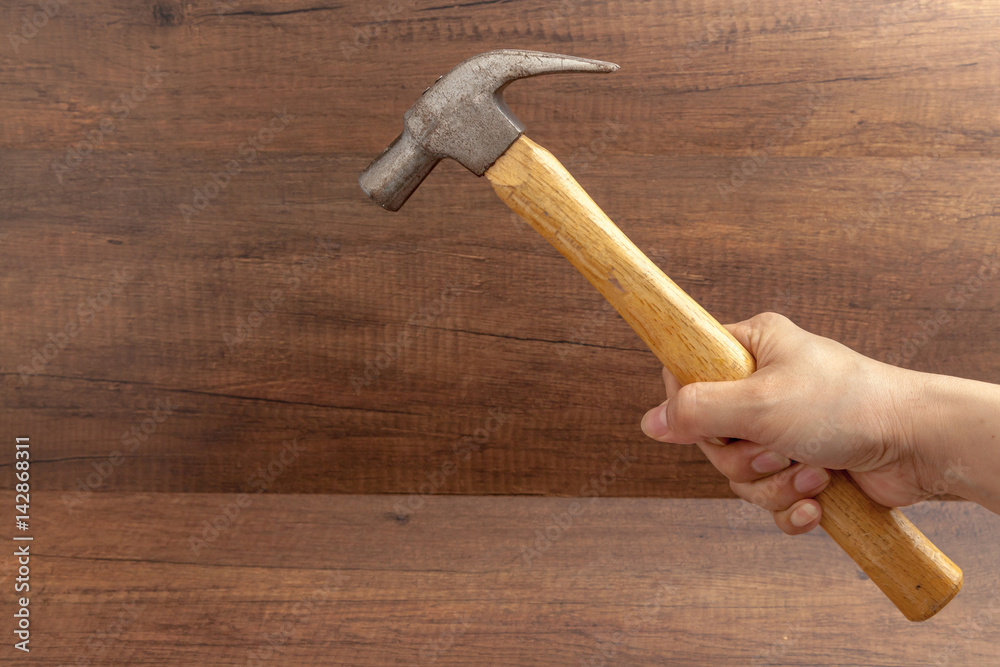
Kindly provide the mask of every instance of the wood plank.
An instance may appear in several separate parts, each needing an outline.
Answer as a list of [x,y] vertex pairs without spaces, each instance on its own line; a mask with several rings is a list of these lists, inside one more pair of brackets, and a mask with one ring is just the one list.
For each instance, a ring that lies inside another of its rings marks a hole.
[[[46,252],[65,260],[58,266],[21,267],[17,287],[4,294],[25,317],[4,319],[8,369],[24,363],[69,321],[80,322],[79,335],[36,377],[5,376],[5,405],[12,420],[47,446],[44,488],[72,488],[121,445],[121,435],[150,417],[158,400],[177,408],[140,449],[124,452],[129,462],[100,488],[181,490],[247,490],[247,476],[273,458],[285,440],[297,438],[304,449],[303,469],[276,481],[276,491],[409,492],[454,458],[453,444],[487,425],[491,409],[508,418],[439,490],[445,492],[574,494],[619,448],[637,452],[641,461],[614,488],[621,495],[729,495],[728,486],[692,448],[668,448],[643,440],[637,420],[662,397],[655,359],[593,290],[530,230],[518,228],[472,181],[459,196],[478,197],[505,224],[490,226],[488,243],[453,216],[431,252],[422,252],[410,224],[431,225],[430,213],[414,206],[417,223],[386,215],[352,236],[327,237],[341,246],[330,257],[308,234],[322,225],[296,230],[290,211],[264,241],[236,236],[255,204],[224,203],[233,213],[206,211],[206,228],[217,223],[219,244],[191,242],[165,218],[148,241],[106,242],[122,234],[51,235]],[[718,214],[695,194],[704,176],[690,160],[639,159],[687,177],[666,178],[658,185],[677,206],[668,236],[652,205],[621,225],[687,289],[723,320],[735,320],[765,309],[782,311],[805,326],[886,361],[893,353],[913,367],[995,381],[1000,369],[990,335],[1000,297],[994,277],[976,292],[967,286],[990,253],[993,218],[983,214],[990,164],[932,168],[937,190],[906,197],[907,220],[886,221],[893,243],[872,231],[850,243],[842,233],[849,191],[866,188],[881,168],[859,160],[817,161],[813,178],[802,168],[796,179],[811,191],[819,225],[802,225],[797,201],[781,190],[781,174],[762,174],[750,207],[730,224],[708,224]],[[135,276],[90,324],[81,322],[76,306],[106,288],[118,266]],[[284,290],[273,311],[239,343],[226,343],[267,301],[273,289]],[[950,320],[922,345],[921,326],[940,311]],[[635,180],[620,184],[625,194],[640,200],[658,186]],[[249,190],[268,188],[269,170],[247,175]],[[828,263],[825,249],[838,241],[851,255]],[[284,281],[295,268],[316,268],[293,287]],[[911,231],[915,219],[936,232],[922,237]],[[10,233],[30,244],[31,226]],[[971,182],[981,200],[960,198]],[[912,282],[893,268],[911,265]],[[360,215],[365,202],[342,205]],[[597,177],[582,177],[602,190]],[[767,212],[766,226],[754,220]]]
[[[824,534],[793,538],[780,534],[764,513],[732,500],[587,499],[563,531],[554,524],[578,500],[431,496],[416,510],[399,507],[400,496],[254,495],[226,529],[222,518],[236,495],[99,493],[70,518],[52,493],[38,496],[32,564],[32,664],[260,664],[254,661],[304,665],[468,664],[807,665],[991,664],[1000,636],[997,567],[1000,532],[998,517],[967,503],[924,503],[907,513],[965,568],[966,588],[943,612],[923,624],[908,623]],[[555,541],[527,562],[521,552],[536,540],[536,531],[550,531]],[[194,552],[190,542],[213,520],[223,529]],[[5,595],[1,611],[9,619],[11,600]]]
[[[433,78],[473,52],[517,44],[620,61],[624,69],[607,77],[549,77],[512,85],[507,96],[535,139],[554,151],[638,245],[718,318],[731,321],[772,309],[872,356],[925,370],[999,381],[1000,355],[994,342],[1000,296],[996,272],[998,203],[998,15],[990,3],[866,4],[601,2],[578,5],[526,2],[471,6],[405,2],[384,22],[358,2],[322,8],[306,3],[75,0],[0,62],[4,94],[0,102],[0,240],[6,252],[0,275],[0,402],[5,420],[46,445],[38,488],[73,490],[119,449],[126,461],[96,483],[97,490],[250,491],[252,476],[294,438],[303,452],[292,474],[279,475],[268,488],[280,492],[409,493],[455,463],[437,493],[574,494],[623,450],[640,456],[609,493],[622,496],[729,497],[728,485],[694,450],[646,443],[637,429],[640,415],[661,398],[655,360],[582,278],[495,199],[488,186],[452,164],[441,165],[401,213],[392,216],[368,204],[356,188],[356,173],[398,132],[401,114]],[[181,210],[269,119],[277,105],[295,117],[203,209],[185,220]],[[104,119],[116,125],[61,183],[51,168]],[[176,407],[134,451],[121,437],[153,416],[158,400]],[[123,118],[115,105],[158,65],[165,74]],[[506,418],[468,458],[454,454],[499,409]],[[22,369],[70,324],[77,335],[22,378]],[[35,6],[17,2],[0,7],[0,25],[15,30]],[[368,45],[347,56],[356,30],[372,32]]]

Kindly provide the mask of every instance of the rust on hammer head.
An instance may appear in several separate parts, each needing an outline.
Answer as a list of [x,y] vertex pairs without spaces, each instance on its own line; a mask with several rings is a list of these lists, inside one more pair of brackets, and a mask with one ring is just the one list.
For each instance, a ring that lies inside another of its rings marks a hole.
[[380,206],[392,211],[397,211],[441,159],[455,159],[478,176],[482,176],[489,168],[526,129],[504,102],[502,94],[508,84],[518,79],[559,72],[614,72],[619,66],[608,62],[527,50],[495,50],[465,60],[431,86],[404,115],[404,131],[360,174],[359,183],[363,191]]

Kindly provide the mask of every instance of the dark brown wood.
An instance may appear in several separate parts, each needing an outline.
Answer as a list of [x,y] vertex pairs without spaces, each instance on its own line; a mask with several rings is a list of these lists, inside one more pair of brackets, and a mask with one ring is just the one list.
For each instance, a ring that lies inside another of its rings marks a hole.
[[[56,493],[38,496],[32,576],[39,589],[31,604],[35,629],[30,660],[8,660],[9,646],[4,646],[4,664],[59,665],[239,665],[272,664],[319,665],[600,665],[828,665],[993,664],[1000,635],[1000,588],[995,565],[1000,546],[1000,522],[995,515],[967,503],[923,503],[908,514],[964,565],[969,585],[943,612],[923,624],[908,623],[821,531],[795,538],[780,534],[766,513],[735,500],[585,499],[431,496],[416,510],[400,509],[397,496],[255,495],[236,513],[233,494],[141,494],[99,493],[68,521]],[[195,553],[190,538],[205,536],[206,521],[221,529]],[[534,549],[538,530],[554,540],[526,560],[521,548]],[[10,619],[11,599],[4,595],[0,609]],[[563,517],[582,502],[569,524]],[[226,528],[225,512],[233,514],[234,525]]]
[[[640,458],[607,491],[607,495],[729,496],[728,485],[694,449],[647,443],[637,428],[641,414],[662,398],[657,361],[580,276],[497,200],[487,184],[452,164],[442,164],[398,215],[385,213],[364,200],[355,176],[400,130],[402,113],[434,78],[474,52],[513,45],[615,60],[623,69],[610,77],[547,77],[512,85],[507,99],[537,140],[559,157],[621,228],[675,280],[723,322],[774,309],[863,353],[921,369],[998,382],[998,229],[1000,20],[990,2],[810,3],[775,0],[754,4],[645,2],[353,3],[72,0],[27,38],[20,32],[38,5],[6,2],[1,8],[0,234],[4,252],[0,281],[0,396],[4,424],[38,443],[37,489],[224,491],[253,490],[253,477],[295,439],[301,454],[266,486],[278,492],[385,493],[575,494],[626,449]],[[249,164],[240,145],[269,124],[275,108],[292,116]],[[241,169],[201,211],[182,212],[234,158]],[[173,408],[145,442],[121,437],[154,416],[158,401]],[[35,354],[61,342],[70,324],[78,329],[53,358],[30,368]],[[68,172],[52,167],[89,148]],[[478,431],[483,441],[475,452],[463,441]]]

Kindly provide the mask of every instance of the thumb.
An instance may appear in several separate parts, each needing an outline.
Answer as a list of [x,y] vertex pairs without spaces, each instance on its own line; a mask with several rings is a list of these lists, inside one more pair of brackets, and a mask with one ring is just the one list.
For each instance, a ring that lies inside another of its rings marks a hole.
[[745,380],[693,383],[682,387],[666,402],[646,413],[642,420],[642,430],[648,436],[658,441],[682,444],[691,444],[714,438],[729,438],[755,441],[757,437],[755,426],[758,422],[765,401],[760,382],[751,376]]

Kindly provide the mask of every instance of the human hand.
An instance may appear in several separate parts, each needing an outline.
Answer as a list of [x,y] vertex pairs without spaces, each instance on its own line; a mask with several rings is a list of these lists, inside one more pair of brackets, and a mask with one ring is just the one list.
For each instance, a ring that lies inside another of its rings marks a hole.
[[[781,315],[766,313],[726,328],[756,357],[758,369],[751,377],[739,381],[694,383],[683,387],[665,368],[663,372],[667,401],[647,413],[641,422],[644,433],[658,441],[683,444],[697,443],[715,467],[730,479],[730,486],[738,496],[771,511],[778,526],[790,535],[809,531],[820,523],[821,507],[813,498],[829,484],[829,469],[845,469],[874,501],[890,507],[910,505],[932,495],[935,461],[929,461],[926,449],[917,446],[913,437],[914,411],[924,409],[922,398],[927,378],[937,377],[893,367],[868,358],[832,340],[806,332]],[[724,446],[707,442],[711,438],[733,439]]]

